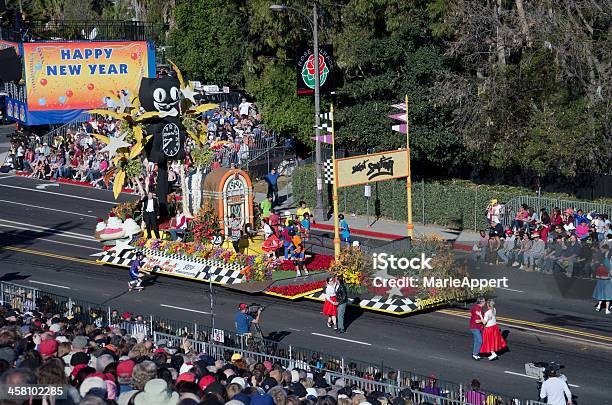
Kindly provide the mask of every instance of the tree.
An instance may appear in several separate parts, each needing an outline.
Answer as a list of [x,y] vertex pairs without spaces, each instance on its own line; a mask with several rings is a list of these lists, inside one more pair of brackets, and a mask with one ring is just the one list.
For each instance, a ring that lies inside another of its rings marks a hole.
[[204,0],[200,1],[181,1],[174,10],[176,26],[169,35],[170,54],[171,59],[193,79],[213,84],[224,85],[241,88],[242,82],[242,67],[244,62],[245,34],[245,17],[240,13],[238,0]]

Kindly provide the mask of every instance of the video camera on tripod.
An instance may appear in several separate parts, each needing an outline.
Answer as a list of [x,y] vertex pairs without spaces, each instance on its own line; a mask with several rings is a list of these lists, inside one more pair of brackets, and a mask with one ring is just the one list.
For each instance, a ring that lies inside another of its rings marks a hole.
[[248,304],[246,309],[246,313],[256,319],[258,312],[262,312],[265,310],[265,306],[255,303],[250,303],[252,304]]
[[530,363],[525,363],[525,374],[538,380],[537,381],[538,393],[541,388],[542,383],[552,376],[558,377],[567,382],[566,376],[559,371],[566,366],[553,362],[534,362]]

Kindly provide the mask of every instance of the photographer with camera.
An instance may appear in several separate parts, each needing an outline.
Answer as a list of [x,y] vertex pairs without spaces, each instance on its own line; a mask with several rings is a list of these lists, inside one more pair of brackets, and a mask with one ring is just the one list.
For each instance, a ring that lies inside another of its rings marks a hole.
[[257,308],[256,316],[254,318],[249,312],[249,306],[244,303],[240,303],[238,312],[235,315],[235,321],[236,333],[241,335],[248,334],[250,330],[251,325],[259,323],[260,316],[263,309],[262,307]]
[[549,366],[546,371],[545,380],[542,384],[540,391],[540,399],[546,399],[546,404],[559,405],[572,405],[572,394],[565,379],[559,376],[558,375],[558,368],[554,366]]

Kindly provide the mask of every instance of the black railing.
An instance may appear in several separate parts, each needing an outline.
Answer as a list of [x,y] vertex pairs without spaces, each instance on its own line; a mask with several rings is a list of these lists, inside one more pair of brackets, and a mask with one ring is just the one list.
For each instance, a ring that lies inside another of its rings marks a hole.
[[19,26],[3,27],[0,32],[1,39],[16,42],[82,40],[136,40],[141,41],[154,40],[168,28],[163,24],[158,24],[136,21],[77,20],[76,20],[67,21],[36,21],[22,22]]

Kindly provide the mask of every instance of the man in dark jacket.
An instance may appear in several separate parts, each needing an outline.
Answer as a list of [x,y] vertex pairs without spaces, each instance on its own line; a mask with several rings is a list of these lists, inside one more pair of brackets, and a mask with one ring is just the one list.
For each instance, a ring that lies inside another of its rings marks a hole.
[[344,323],[345,313],[347,307],[348,299],[348,292],[342,276],[337,276],[338,284],[336,293],[337,307],[337,317],[338,333],[345,333],[345,327]]
[[157,221],[159,217],[159,203],[156,197],[151,190],[149,191],[147,196],[142,199],[142,205],[143,219],[145,223],[147,235],[149,238],[153,237],[153,233],[154,231],[155,238],[159,238],[159,230]]

